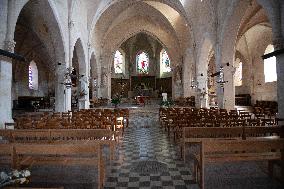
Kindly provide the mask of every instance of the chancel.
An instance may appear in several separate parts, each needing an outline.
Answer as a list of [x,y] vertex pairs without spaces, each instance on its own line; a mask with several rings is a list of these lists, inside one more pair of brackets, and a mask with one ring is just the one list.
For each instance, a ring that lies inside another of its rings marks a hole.
[[[284,53],[284,0],[115,0],[0,0],[0,188],[128,188],[268,188],[283,188],[284,176]],[[26,176],[20,175],[26,172],[31,174]],[[11,178],[4,175],[18,175]],[[23,176],[22,180],[14,179]]]

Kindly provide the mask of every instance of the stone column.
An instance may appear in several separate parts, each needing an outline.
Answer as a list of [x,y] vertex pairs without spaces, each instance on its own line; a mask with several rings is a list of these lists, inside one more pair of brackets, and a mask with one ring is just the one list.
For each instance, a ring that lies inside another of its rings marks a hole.
[[[278,117],[280,118],[284,118],[284,80],[284,54],[281,54],[276,56],[277,63],[277,92],[278,110]],[[283,48],[284,46],[283,39],[281,38],[277,38],[276,40],[275,38],[273,42],[275,50],[279,50]]]
[[[221,86],[223,85],[217,84],[217,88],[216,90],[217,96],[218,108],[224,108],[224,88]],[[222,64],[221,63],[221,51],[220,46],[218,43],[216,46],[215,57],[216,63],[215,61],[216,67],[216,72],[218,72],[219,71]],[[219,75],[218,77],[217,75],[217,82],[220,78]]]
[[197,78],[198,82],[198,89],[199,87],[198,91],[199,93],[197,101],[198,100],[201,101],[197,104],[200,104],[196,107],[203,108],[207,108],[209,107],[208,98],[208,93],[207,78],[207,74],[206,74],[202,76],[200,74]]
[[[12,59],[2,56],[0,56],[0,128],[3,128],[5,122],[14,122],[12,118],[12,90],[11,92],[12,86]],[[2,15],[0,21],[2,34],[4,33],[7,35],[0,35],[2,44],[1,45],[3,49],[10,52],[14,52],[15,42],[13,39],[14,38],[13,29],[13,22],[15,18],[15,4],[14,0],[10,0],[12,1],[4,1],[0,3],[1,6],[0,10],[4,12],[4,14],[5,14],[7,10],[7,17],[4,17],[1,13],[0,15]],[[2,28],[2,27],[6,27],[6,31]]]
[[[70,90],[70,96],[71,94],[71,89],[66,89],[66,88],[63,83],[65,79],[64,76],[66,69],[65,70],[65,65],[58,65],[57,68],[55,78],[56,76],[55,83],[55,111],[58,112],[64,112],[70,110],[71,110],[71,105],[70,103],[70,108],[69,110],[67,104],[68,104],[67,100],[68,94],[67,90]],[[70,98],[71,100],[71,95]]]
[[78,101],[79,105],[79,109],[89,109],[89,87],[88,89],[89,82],[89,78],[88,76],[84,76],[82,77],[81,77],[79,81],[80,81],[80,92],[83,93],[78,95],[80,95]]
[[[4,128],[4,123],[7,122],[14,122],[12,118],[12,95],[11,91],[12,87],[12,59],[2,56],[0,56],[0,128]],[[5,50],[12,52],[14,51],[15,43],[14,41],[5,41],[5,46],[6,46]]]
[[224,108],[228,110],[233,110],[235,105],[235,95],[234,78],[234,74],[235,70],[232,66],[232,63],[229,64],[231,65],[224,67],[224,80],[228,83],[224,83]]
[[108,94],[110,93],[110,92],[108,88],[108,85],[110,85],[109,80],[110,76],[111,77],[109,72],[108,74],[107,68],[102,67],[101,70],[101,75],[100,90],[100,94],[102,98],[109,98],[112,96]]

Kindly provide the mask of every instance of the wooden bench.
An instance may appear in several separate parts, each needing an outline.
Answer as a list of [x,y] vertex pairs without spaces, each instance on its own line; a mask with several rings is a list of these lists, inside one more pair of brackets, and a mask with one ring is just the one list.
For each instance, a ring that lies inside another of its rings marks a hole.
[[242,140],[238,139],[234,140],[214,139],[204,140],[201,142],[199,154],[195,154],[194,169],[194,176],[195,180],[199,185],[201,189],[204,189],[205,166],[207,163],[222,162],[247,161],[268,161],[269,163],[268,169],[269,175],[273,176],[273,167],[271,163],[272,161],[279,160],[282,162],[281,169],[281,176],[283,180],[283,173],[284,149],[284,139],[277,139],[273,140],[261,139],[256,138],[251,140]]
[[13,145],[16,158],[16,164],[17,168],[27,167],[31,167],[35,165],[57,165],[70,166],[74,165],[89,166],[95,166],[98,171],[98,178],[97,180],[98,184],[98,188],[103,188],[105,177],[105,168],[104,161],[101,155],[100,143],[96,141],[89,141],[85,142],[77,141],[70,144],[62,143],[51,144],[45,143],[38,144],[30,143],[15,143],[9,145]]
[[181,154],[183,158],[184,162],[185,160],[186,153],[185,149],[187,144],[199,143],[200,142],[204,139],[209,138],[241,138],[243,134],[243,127],[184,127],[183,130],[183,138],[181,146]]
[[15,162],[14,149],[13,145],[5,143],[1,144],[0,145],[0,166],[3,165],[1,166],[8,165],[10,167],[14,168],[16,167]]
[[114,153],[117,139],[116,132],[110,130],[104,129],[18,129],[16,130],[0,130],[0,136],[5,136],[4,138],[10,142],[21,143],[52,143],[56,141],[66,141],[72,142],[70,141],[89,140],[95,140],[100,142],[100,144],[109,146],[110,152],[110,160],[114,160]]
[[50,130],[50,137],[51,137],[50,141],[62,141],[91,140],[99,141],[101,145],[105,145],[109,146],[110,152],[110,160],[114,160],[114,155],[117,138],[118,138],[115,131],[113,131],[106,129],[69,129],[65,130],[61,129],[52,129],[54,130]]
[[203,141],[201,140],[205,139],[210,138],[237,138],[242,139],[258,137],[262,137],[277,136],[281,138],[284,138],[284,126],[245,126],[241,127],[184,127],[183,129],[183,133],[182,135],[183,137],[181,145],[181,153],[184,160],[185,160],[185,152],[186,144]]

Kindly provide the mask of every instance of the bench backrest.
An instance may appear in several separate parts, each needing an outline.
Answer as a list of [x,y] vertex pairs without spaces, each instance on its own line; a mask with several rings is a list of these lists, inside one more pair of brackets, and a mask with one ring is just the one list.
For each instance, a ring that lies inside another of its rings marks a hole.
[[14,144],[15,150],[17,155],[35,155],[44,156],[48,155],[59,156],[57,155],[64,156],[69,156],[80,155],[80,157],[85,156],[92,156],[96,155],[99,151],[100,150],[100,146],[99,142],[96,142],[92,141],[92,143],[82,144],[84,143],[73,143],[69,144],[63,143],[50,144],[46,143],[45,144],[41,143],[42,144],[20,143]]
[[284,137],[284,127],[282,126],[263,126],[255,127],[251,126],[253,127],[245,127],[244,130],[244,139],[248,137],[253,137],[270,136],[280,136],[281,138]]
[[50,138],[50,133],[48,129],[39,129],[35,130],[29,129],[22,129],[20,130],[15,130],[11,131],[11,136],[12,136],[11,140],[15,142],[20,141],[30,142],[44,140],[49,140]]
[[227,152],[231,152],[235,153],[236,151],[243,152],[245,151],[250,152],[270,152],[273,150],[283,150],[284,148],[284,139],[277,139],[271,140],[267,139],[259,140],[261,139],[245,140],[236,139],[234,140],[225,140],[221,139],[219,140],[206,140],[202,141],[202,150],[204,153],[211,152],[209,153],[219,152],[223,152],[223,153]]
[[112,131],[107,129],[72,129],[64,130],[56,129],[54,130],[50,130],[50,135],[53,141],[54,140],[111,140],[112,138],[115,139],[115,132]]
[[184,127],[183,130],[183,135],[184,139],[187,138],[226,138],[237,137],[241,137],[243,133],[243,127]]

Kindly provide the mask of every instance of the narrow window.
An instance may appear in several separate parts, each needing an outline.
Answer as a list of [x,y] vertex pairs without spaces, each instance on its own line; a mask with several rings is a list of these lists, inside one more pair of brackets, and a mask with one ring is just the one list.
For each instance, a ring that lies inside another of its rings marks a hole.
[[[277,81],[276,63],[276,57],[274,56],[264,60],[264,70],[265,82],[270,82]],[[265,55],[266,54],[270,53],[274,51],[274,49],[273,45],[268,45],[265,51]]]
[[28,82],[29,89],[36,90],[38,90],[38,71],[36,63],[33,61],[31,61],[29,67],[28,73],[29,83]]
[[120,74],[123,73],[123,68],[124,64],[123,66],[124,62],[124,58],[121,52],[117,50],[114,57],[114,69],[116,74]]

